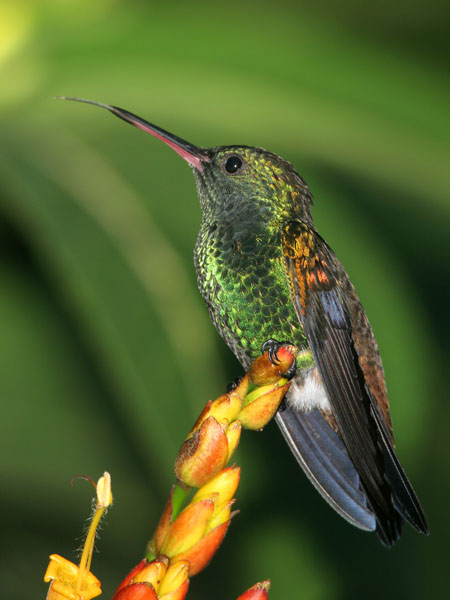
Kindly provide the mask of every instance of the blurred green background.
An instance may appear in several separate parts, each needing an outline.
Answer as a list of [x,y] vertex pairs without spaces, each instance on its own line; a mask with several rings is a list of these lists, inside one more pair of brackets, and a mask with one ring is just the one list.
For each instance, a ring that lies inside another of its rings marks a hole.
[[45,597],[43,574],[52,551],[74,560],[90,506],[91,486],[81,481],[69,486],[72,475],[111,472],[116,502],[107,517],[93,565],[107,599],[123,576],[140,558],[167,496],[175,453],[205,400],[218,396],[242,370],[214,331],[196,287],[192,251],[201,217],[190,170],[169,148],[96,108],[52,100],[54,95],[75,95],[122,106],[201,146],[241,143],[266,147],[291,161],[308,182],[315,197],[315,224],[347,267],[372,322],[384,360],[399,454],[429,516],[432,535],[427,539],[406,528],[401,543],[389,552],[376,539],[349,526],[321,500],[298,468],[273,423],[263,433],[244,434],[236,460],[244,469],[237,504],[240,511],[211,567],[192,580],[190,597],[230,600],[259,579],[272,578],[271,599],[434,598],[444,596],[448,580],[449,408],[443,375],[448,369],[449,187],[448,88],[445,79],[448,21],[446,3],[380,0],[377,4],[343,0],[213,3],[94,0],[3,1],[0,5],[0,358],[1,588],[9,600]]

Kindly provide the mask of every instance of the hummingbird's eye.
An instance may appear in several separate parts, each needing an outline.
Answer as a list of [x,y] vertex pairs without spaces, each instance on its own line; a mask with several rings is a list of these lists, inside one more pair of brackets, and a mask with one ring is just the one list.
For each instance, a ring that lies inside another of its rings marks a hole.
[[225,169],[228,173],[233,174],[237,172],[242,167],[243,163],[242,159],[238,156],[236,155],[232,155],[226,160],[225,165]]

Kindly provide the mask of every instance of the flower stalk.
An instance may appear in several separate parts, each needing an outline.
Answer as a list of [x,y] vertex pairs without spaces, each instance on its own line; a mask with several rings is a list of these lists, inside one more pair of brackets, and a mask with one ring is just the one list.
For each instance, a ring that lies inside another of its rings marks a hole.
[[[169,569],[181,563],[183,580],[179,588],[171,590],[171,599],[182,600],[186,594],[190,578],[206,567],[224,539],[232,518],[239,511],[232,511],[234,496],[240,480],[240,467],[227,466],[239,443],[242,429],[260,430],[272,419],[290,386],[290,382],[284,375],[292,366],[298,353],[298,348],[286,343],[278,348],[276,365],[271,361],[267,352],[257,358],[235,389],[207,403],[182,445],[175,461],[175,474],[178,480],[173,486],[157,527],[147,546],[145,558],[140,564],[142,570],[162,557],[168,560]],[[113,600],[139,600],[141,591],[135,588],[136,596],[131,592],[139,577],[134,570],[119,587]],[[262,600],[268,597],[270,582],[266,581],[251,587],[238,600]],[[157,599],[165,598],[161,591],[166,591],[164,576],[158,589],[152,584]],[[194,495],[185,506],[185,501],[195,488]],[[130,595],[125,596],[123,590],[129,590]]]
[[[112,600],[183,600],[187,593],[191,577],[205,568],[221,545],[233,517],[239,511],[233,511],[234,496],[240,481],[241,469],[235,466],[227,466],[238,446],[242,429],[261,430],[276,413],[291,384],[286,375],[291,372],[299,351],[295,346],[284,344],[277,349],[275,362],[265,353],[255,360],[248,372],[234,389],[207,403],[179,450],[174,467],[176,479],[156,529],[146,548],[145,556],[118,586]],[[46,600],[89,600],[101,594],[100,582],[90,571],[96,530],[103,515],[112,502],[109,473],[105,473],[97,484],[97,498],[95,510],[86,539],[79,567],[57,555],[52,555],[44,580],[51,582]],[[241,595],[238,600],[268,600],[269,580],[253,586]]]

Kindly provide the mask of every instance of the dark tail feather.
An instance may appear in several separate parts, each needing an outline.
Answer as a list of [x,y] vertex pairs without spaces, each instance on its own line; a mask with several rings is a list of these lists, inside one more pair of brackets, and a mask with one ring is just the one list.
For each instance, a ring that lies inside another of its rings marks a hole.
[[390,512],[387,515],[378,510],[376,517],[377,523],[376,532],[384,546],[388,548],[392,547],[400,538],[403,530],[403,518],[392,505]]
[[387,478],[392,490],[392,500],[395,508],[406,521],[417,531],[426,535],[430,534],[426,519],[418,499],[397,457],[377,408],[373,406],[371,412],[376,422],[379,433],[379,441],[383,452],[385,467]]
[[365,493],[361,490],[359,476],[340,437],[329,426],[318,410],[307,413],[295,411],[288,406],[284,410],[277,413],[276,420],[287,442],[299,463],[312,483],[327,502],[344,518],[352,524],[361,529],[368,531],[374,531],[377,526],[375,516],[368,506]]

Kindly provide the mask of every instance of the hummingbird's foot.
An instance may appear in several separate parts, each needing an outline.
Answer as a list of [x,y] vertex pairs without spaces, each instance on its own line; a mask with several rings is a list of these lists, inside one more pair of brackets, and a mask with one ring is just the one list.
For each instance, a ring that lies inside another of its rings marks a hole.
[[294,361],[290,368],[285,372],[280,374],[286,379],[290,380],[295,376],[297,369],[297,365],[296,361]]
[[[295,345],[288,341],[280,342],[273,339],[269,339],[262,345],[261,352],[263,353],[268,352],[268,356],[270,361],[276,366],[280,364],[280,360],[278,358],[277,353],[280,347],[286,345],[294,346]],[[293,378],[297,369],[297,365],[295,360],[289,369],[284,373],[280,373],[281,376],[289,380]]]
[[277,356],[277,352],[283,343],[277,341],[273,339],[269,339],[262,345],[261,349],[261,353],[263,354],[268,351],[268,357],[272,364],[277,365],[280,363]]
[[239,377],[235,379],[235,380],[228,384],[226,389],[227,393],[229,393],[235,390],[243,380],[243,376],[239,376]]

